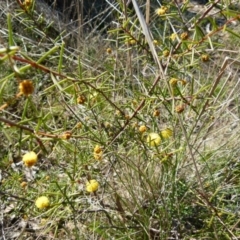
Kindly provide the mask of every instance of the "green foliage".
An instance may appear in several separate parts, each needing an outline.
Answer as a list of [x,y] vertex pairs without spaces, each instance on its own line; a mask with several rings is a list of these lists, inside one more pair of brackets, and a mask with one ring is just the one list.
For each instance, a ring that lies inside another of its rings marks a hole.
[[[239,197],[239,81],[237,73],[240,64],[239,55],[239,13],[224,0],[216,5],[209,3],[207,9],[200,9],[197,14],[193,13],[191,2],[187,1],[181,5],[169,1],[157,10],[134,4],[130,11],[120,0],[113,15],[119,17],[117,27],[109,30],[106,37],[95,33],[85,37],[73,32],[69,40],[69,30],[51,33],[47,19],[37,14],[33,6],[27,9],[22,5],[18,13],[8,14],[5,20],[6,32],[0,46],[0,135],[1,139],[0,160],[1,202],[5,237],[11,239],[11,229],[22,238],[87,239],[238,239],[239,233],[238,205]],[[30,168],[23,165],[22,158],[27,151],[34,151],[38,156],[37,164]],[[19,233],[15,224],[9,220],[14,216],[18,221],[28,222],[33,230],[28,232],[25,228]],[[50,202],[50,206],[40,210],[34,203],[39,196],[46,196]],[[96,180],[100,187],[96,190],[88,191],[86,185],[91,180]],[[149,144],[150,133],[157,133],[160,138],[153,144]],[[209,22],[214,27],[207,33],[205,28]],[[225,17],[224,25],[217,25],[220,17]],[[14,28],[16,22],[24,31],[19,32]],[[149,13],[150,19],[144,20]]]

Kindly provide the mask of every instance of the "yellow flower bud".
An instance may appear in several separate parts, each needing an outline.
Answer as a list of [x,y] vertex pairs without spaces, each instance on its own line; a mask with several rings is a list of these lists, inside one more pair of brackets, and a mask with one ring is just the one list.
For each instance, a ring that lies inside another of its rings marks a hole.
[[137,43],[135,39],[130,39],[129,42],[130,45],[135,45]]
[[168,57],[170,53],[169,50],[165,50],[164,49],[163,54],[164,57]]
[[26,96],[31,95],[33,93],[34,89],[34,87],[32,81],[28,80],[24,80],[20,82],[19,85],[19,89],[20,93]]
[[156,117],[160,116],[160,111],[156,109],[155,111],[154,109],[153,116]]
[[183,32],[180,36],[180,37],[182,40],[186,40],[188,37],[188,33],[187,32]]
[[83,95],[79,95],[81,96],[78,96],[77,101],[78,104],[84,104],[86,100],[86,99]]
[[97,144],[94,148],[94,153],[98,153],[102,152],[102,148],[98,145]]
[[33,3],[33,0],[24,0],[23,4],[22,5],[25,9],[26,10],[28,11],[31,7]]
[[179,105],[175,107],[175,111],[178,113],[182,113],[183,112],[185,108],[184,109],[184,105]]
[[210,57],[208,56],[210,55],[204,54],[201,55],[201,59],[204,63],[205,62],[209,61]]
[[66,131],[68,132],[63,133],[61,136],[62,139],[67,140],[71,138],[72,134],[70,131]]
[[187,84],[187,80],[183,79],[182,79],[180,80],[179,80],[182,85],[185,86]]
[[142,133],[144,133],[147,129],[148,128],[144,125],[141,125],[139,128],[139,132]]
[[125,117],[126,120],[129,120],[130,119],[130,115],[126,114]]
[[27,6],[31,6],[32,4],[32,0],[24,0],[24,3],[23,4]]
[[170,37],[169,37],[173,42],[177,37],[177,33],[172,33]]
[[76,124],[76,128],[81,129],[82,128],[82,124],[83,123],[79,122]]
[[171,78],[169,82],[172,87],[173,87],[177,85],[178,79],[175,78]]
[[95,159],[101,161],[103,156],[103,152],[101,147],[98,145],[96,145],[94,149],[94,150],[93,154]]
[[157,40],[153,40],[153,44],[157,46],[159,45],[159,42]]
[[112,49],[111,48],[107,48],[106,51],[109,55],[110,54],[112,53]]

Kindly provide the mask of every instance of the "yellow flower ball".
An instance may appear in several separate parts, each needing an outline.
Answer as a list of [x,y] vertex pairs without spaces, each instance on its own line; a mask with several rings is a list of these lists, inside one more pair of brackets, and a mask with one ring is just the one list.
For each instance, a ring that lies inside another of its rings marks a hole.
[[32,151],[27,153],[23,156],[22,160],[27,167],[31,167],[36,164],[36,163],[38,159],[38,157],[36,153]]
[[26,0],[22,3],[27,6],[31,6],[33,1],[31,0]]
[[173,135],[173,131],[171,129],[167,128],[161,131],[161,135],[164,139],[168,139],[169,138]]
[[89,181],[86,183],[86,191],[91,193],[97,191],[99,186],[99,183],[95,180],[94,179]]
[[33,3],[33,0],[24,0],[23,4],[22,5],[25,9],[26,10],[28,11],[31,7]]
[[177,33],[172,33],[170,37],[169,37],[173,42],[177,37]]
[[169,50],[165,50],[164,49],[163,54],[164,57],[168,57],[170,53]]
[[98,145],[97,144],[94,148],[94,153],[98,153],[97,154],[102,152],[102,148]]
[[162,6],[159,8],[155,10],[157,11],[155,11],[158,16],[160,16],[166,14],[166,13],[168,9],[166,6]]
[[177,84],[178,83],[178,79],[174,78],[171,78],[169,81],[170,85],[173,87],[175,87]]
[[40,209],[42,209],[46,208],[50,206],[50,200],[45,196],[41,196],[40,198],[39,196],[35,202],[36,207]]
[[159,134],[155,133],[150,133],[147,138],[147,140],[146,140],[149,145],[152,146],[156,146],[160,145],[161,141],[161,138]]

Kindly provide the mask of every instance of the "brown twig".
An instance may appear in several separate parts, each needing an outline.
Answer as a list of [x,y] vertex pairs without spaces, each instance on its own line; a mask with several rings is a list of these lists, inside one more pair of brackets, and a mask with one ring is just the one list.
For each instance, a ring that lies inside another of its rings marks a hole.
[[[39,137],[37,136],[36,135],[35,131],[31,128],[28,127],[24,125],[19,124],[10,120],[6,119],[2,117],[0,117],[0,121],[5,123],[9,125],[10,126],[14,126],[19,128],[20,129],[25,130],[33,134],[42,150],[46,153],[47,153],[47,151],[43,143]],[[45,134],[46,137],[46,134],[44,133],[41,134]]]
[[26,198],[17,196],[6,192],[0,190],[0,195],[1,195],[13,198],[24,201],[27,201],[31,203],[35,203],[34,202],[33,200],[30,200]]

